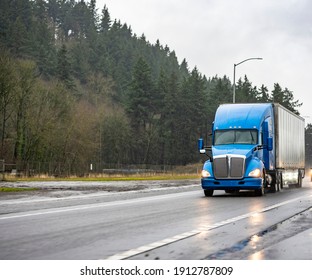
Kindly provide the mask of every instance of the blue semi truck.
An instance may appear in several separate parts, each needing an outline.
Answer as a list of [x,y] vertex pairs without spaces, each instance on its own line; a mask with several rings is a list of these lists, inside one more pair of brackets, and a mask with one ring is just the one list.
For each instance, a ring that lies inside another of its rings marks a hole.
[[305,126],[304,119],[276,103],[257,103],[253,104],[223,104],[218,107],[212,127],[212,145],[206,147],[202,138],[198,139],[198,146],[199,152],[208,156],[208,160],[203,164],[201,183],[205,196],[213,196],[214,190],[223,190],[227,193],[235,193],[241,190],[253,190],[257,196],[262,196],[266,189],[277,193],[285,184],[301,187],[305,172]]

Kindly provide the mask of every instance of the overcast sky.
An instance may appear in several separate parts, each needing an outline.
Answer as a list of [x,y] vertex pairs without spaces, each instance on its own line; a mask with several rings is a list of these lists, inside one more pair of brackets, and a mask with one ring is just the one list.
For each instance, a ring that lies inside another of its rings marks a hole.
[[233,81],[234,64],[252,57],[260,57],[264,60],[254,60],[248,61],[236,67],[236,81],[246,74],[250,82],[255,86],[260,87],[263,83],[271,92],[275,83],[279,83],[283,89],[287,87],[303,105],[299,110],[302,116],[306,117],[306,123],[312,123],[312,0],[306,0],[167,0],[97,0],[98,14],[106,4],[112,20],[116,19],[131,26],[133,32],[139,36],[144,33],[148,41],[153,44],[159,39],[161,44],[175,51],[180,63],[185,57],[191,71],[196,65],[202,74],[211,77],[217,75],[221,77],[225,75]]

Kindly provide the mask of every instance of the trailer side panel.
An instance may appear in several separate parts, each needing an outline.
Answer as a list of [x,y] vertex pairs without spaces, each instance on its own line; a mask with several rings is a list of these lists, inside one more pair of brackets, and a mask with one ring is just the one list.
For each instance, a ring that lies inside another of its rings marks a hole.
[[303,118],[295,114],[283,107],[278,104],[274,104],[275,124],[275,136],[276,158],[276,169],[299,169],[304,168],[305,164],[305,124]]

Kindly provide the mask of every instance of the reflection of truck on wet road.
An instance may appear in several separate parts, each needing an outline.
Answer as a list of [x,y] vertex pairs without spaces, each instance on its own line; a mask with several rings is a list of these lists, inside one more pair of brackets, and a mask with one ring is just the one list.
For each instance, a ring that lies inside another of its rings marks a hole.
[[279,104],[271,103],[260,103],[256,104],[228,104],[220,105],[216,112],[214,121],[212,127],[212,147],[205,147],[203,139],[198,139],[198,146],[200,153],[204,153],[208,155],[209,159],[205,162],[203,167],[201,184],[206,196],[212,196],[215,190],[224,190],[228,193],[237,192],[240,190],[254,190],[256,194],[260,196],[264,194],[264,190],[268,189],[274,192],[279,191],[283,186],[283,182],[301,187],[304,175],[305,149],[305,142],[304,132],[305,128],[304,119],[291,112]]

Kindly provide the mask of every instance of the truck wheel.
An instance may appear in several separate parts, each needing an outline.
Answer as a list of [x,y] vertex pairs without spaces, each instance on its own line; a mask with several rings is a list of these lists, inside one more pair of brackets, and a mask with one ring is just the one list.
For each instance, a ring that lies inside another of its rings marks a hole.
[[255,195],[258,196],[263,196],[264,194],[264,187],[263,186],[259,189],[255,190]]
[[298,183],[296,185],[297,188],[301,188],[302,186],[302,175],[300,169],[298,172]]
[[273,183],[270,189],[273,191],[271,192],[278,192],[283,188],[283,184],[282,173],[278,171],[275,174],[275,176],[273,181],[274,185]]
[[282,172],[278,172],[280,173],[277,173],[278,179],[277,183],[278,185],[278,190],[279,192],[282,188],[283,190],[283,179]]
[[204,193],[206,197],[212,197],[213,195],[214,190],[204,190]]
[[277,171],[276,170],[275,174],[272,174],[272,181],[269,188],[268,189],[269,191],[273,193],[278,192],[279,192],[282,187],[282,173],[281,173]]
[[263,177],[262,184],[261,188],[256,190],[255,191],[255,195],[258,196],[263,196],[264,194],[264,190],[266,185],[266,181],[265,177],[266,179],[265,174]]

